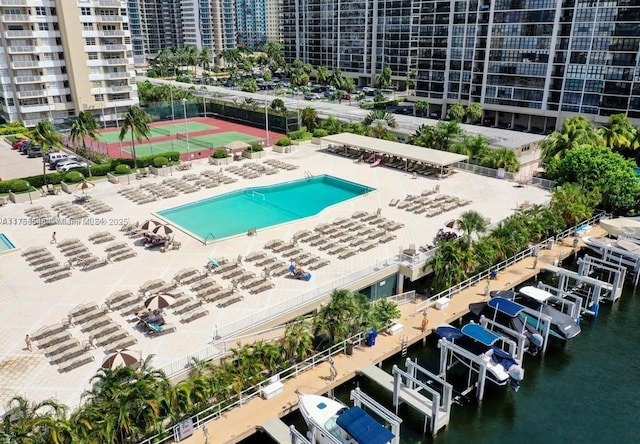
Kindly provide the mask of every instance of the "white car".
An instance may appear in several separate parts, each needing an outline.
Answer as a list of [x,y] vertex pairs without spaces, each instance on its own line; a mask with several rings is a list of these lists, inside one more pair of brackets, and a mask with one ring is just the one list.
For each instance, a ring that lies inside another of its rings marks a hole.
[[87,163],[82,161],[81,162],[71,161],[73,162],[68,162],[61,164],[56,167],[57,172],[65,172],[76,169],[87,167],[88,165]]

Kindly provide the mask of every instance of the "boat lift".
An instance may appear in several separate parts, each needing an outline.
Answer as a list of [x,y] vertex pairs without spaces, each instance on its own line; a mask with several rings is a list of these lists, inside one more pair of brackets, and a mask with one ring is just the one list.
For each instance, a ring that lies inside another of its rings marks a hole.
[[[482,315],[479,321],[480,325],[505,337],[515,342],[515,349],[512,355],[518,364],[522,365],[525,351],[525,343],[527,338],[524,333],[517,331],[486,317]],[[551,324],[551,317],[540,313],[528,307],[523,307],[522,312],[531,318],[537,321],[537,325],[533,326],[540,334],[543,340],[539,350],[542,355],[546,352]]]
[[392,433],[394,434],[394,438],[391,442],[391,444],[400,444],[400,424],[402,423],[402,419],[387,409],[365,393],[358,387],[350,392],[350,398],[356,407],[366,406],[371,411],[377,415],[381,419],[390,424]]
[[602,259],[610,264],[623,265],[633,273],[633,277],[634,287],[637,287],[640,276],[640,257],[636,254],[624,249],[611,246],[605,246],[602,251]]
[[612,287],[612,291],[603,295],[604,299],[614,302],[621,297],[626,276],[627,269],[625,266],[608,262],[602,259],[592,257],[588,255],[578,259],[578,273],[583,276],[591,276],[595,274],[599,280],[609,283]]
[[[461,393],[464,395],[470,393],[475,386],[476,390],[476,397],[478,401],[482,401],[487,378],[487,366],[483,357],[474,354],[454,343],[445,339],[438,339],[438,348],[440,348],[440,376],[446,380],[446,372],[455,364],[453,361],[454,357],[462,362],[469,370],[469,375],[467,381],[467,388]],[[517,346],[513,340],[503,336],[499,339],[508,347],[508,352],[513,355]],[[477,379],[474,383],[473,378],[474,373],[477,374]]]

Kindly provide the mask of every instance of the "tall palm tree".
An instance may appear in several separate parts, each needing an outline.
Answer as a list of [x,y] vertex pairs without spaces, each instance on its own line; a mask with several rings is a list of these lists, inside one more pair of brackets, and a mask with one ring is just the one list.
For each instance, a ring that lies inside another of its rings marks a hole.
[[134,160],[134,168],[137,169],[137,157],[135,151],[135,141],[141,142],[143,138],[148,140],[151,133],[149,126],[151,119],[149,115],[140,108],[136,106],[130,106],[127,111],[119,134],[119,140],[122,141],[130,130],[131,132],[132,153]]
[[471,103],[467,106],[466,110],[466,114],[469,119],[473,122],[475,122],[479,121],[482,117],[483,113],[483,109],[480,103]]
[[327,81],[329,77],[328,71],[326,66],[318,66],[316,69],[316,78],[317,82],[321,84],[325,84]]
[[318,125],[318,113],[314,108],[310,107],[305,107],[301,112],[301,118],[302,124],[306,127],[308,131],[313,131]]
[[200,51],[197,58],[197,62],[199,66],[204,70],[202,71],[208,71],[211,65],[213,57],[212,51],[210,47],[204,46]]
[[496,149],[487,151],[485,156],[481,160],[481,164],[484,166],[497,169],[502,168],[509,172],[517,172],[520,168],[520,164],[514,151],[503,147]]
[[382,122],[391,128],[397,128],[398,126],[394,115],[383,110],[374,110],[366,115],[362,121],[362,125],[369,126],[377,122],[379,123]]
[[469,156],[471,158],[481,159],[487,155],[489,150],[489,142],[483,135],[478,135],[475,137],[465,136],[461,141],[451,146],[451,151]]
[[451,121],[449,122],[438,122],[434,128],[433,141],[433,148],[441,150],[448,151],[450,146],[451,145],[457,142],[458,138],[463,135],[463,131],[458,122],[456,121]]
[[392,71],[390,67],[384,66],[380,74],[376,75],[375,81],[378,88],[382,89],[386,89],[391,86],[392,78]]
[[427,148],[432,148],[434,144],[435,136],[435,127],[427,125],[420,125],[413,134],[409,135],[408,143],[410,144]]
[[427,112],[428,112],[429,106],[429,102],[423,100],[419,100],[415,102],[415,110],[420,113],[420,117],[424,117]]
[[452,121],[460,122],[465,118],[466,112],[463,106],[459,103],[455,103],[450,106],[447,112]]
[[[75,144],[81,142],[83,150],[83,156],[86,156],[87,151],[86,144],[86,139],[88,138],[94,141],[98,139],[98,124],[93,115],[86,111],[82,111],[72,123],[69,135],[69,139]],[[92,171],[88,168],[90,176]]]
[[343,129],[343,124],[340,120],[330,114],[327,119],[322,122],[321,127],[325,129],[330,135],[341,133]]
[[32,141],[40,145],[41,147],[43,175],[43,181],[44,185],[47,185],[45,156],[52,148],[59,148],[63,146],[62,139],[59,132],[53,127],[52,123],[46,120],[43,120],[38,122],[32,133]]
[[280,64],[282,61],[282,53],[283,47],[281,43],[275,42],[266,42],[264,45],[263,50],[266,54],[269,60],[269,64],[273,63]]
[[439,242],[439,246],[434,254],[429,261],[425,264],[425,268],[431,266],[434,273],[434,278],[433,283],[436,291],[441,291],[463,281],[468,277],[468,273],[476,267],[475,258],[472,252],[461,239],[456,239],[448,241]]
[[313,334],[311,328],[311,324],[309,320],[303,318],[299,318],[292,322],[287,324],[282,342],[283,350],[286,360],[294,362],[297,361],[303,361],[309,357],[313,351]]
[[555,131],[546,138],[541,144],[543,150],[542,155],[542,162],[545,164],[549,163],[551,159],[562,157],[564,152],[582,145],[599,145],[601,141],[601,137],[593,129],[591,122],[581,116],[575,116],[564,120],[562,127],[559,131]]
[[471,247],[473,233],[484,233],[488,227],[485,218],[481,214],[474,210],[469,210],[461,214],[457,222],[458,228],[465,232],[465,237],[467,244],[467,248]]
[[337,69],[333,70],[332,74],[330,78],[330,84],[334,86],[337,89],[343,89],[344,77],[340,68]]
[[598,129],[597,133],[601,136],[605,144],[612,149],[617,150],[634,149],[639,146],[635,143],[637,140],[637,128],[630,122],[625,114],[615,114],[610,116],[607,125]]

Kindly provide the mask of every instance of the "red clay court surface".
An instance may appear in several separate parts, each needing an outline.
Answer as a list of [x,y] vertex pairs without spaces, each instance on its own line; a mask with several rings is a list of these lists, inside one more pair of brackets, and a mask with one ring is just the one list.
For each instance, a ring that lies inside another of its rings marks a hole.
[[[187,123],[192,122],[198,122],[216,128],[189,133],[189,137],[196,137],[211,134],[216,134],[228,132],[234,132],[243,133],[257,138],[261,140],[265,143],[266,133],[264,129],[257,128],[214,118],[197,117],[187,119]],[[189,153],[189,160],[185,152],[181,154],[181,160],[184,161],[209,157],[212,153],[212,149],[201,148],[195,146]],[[106,145],[108,157],[117,158],[121,157],[120,142],[110,143],[105,144],[102,141],[99,148],[93,150],[100,151],[104,151]],[[131,149],[131,134],[129,131],[122,142],[122,157],[131,159],[132,155],[127,151]],[[149,141],[145,139],[139,144],[144,144],[151,141],[158,143],[177,139],[173,134],[169,136],[150,137]],[[173,126],[180,123],[184,123],[184,120],[176,121],[169,120],[152,123],[148,126],[153,127]],[[272,145],[279,139],[286,135],[273,131],[269,131],[269,141]],[[117,129],[111,129],[100,133],[114,133],[120,131]]]

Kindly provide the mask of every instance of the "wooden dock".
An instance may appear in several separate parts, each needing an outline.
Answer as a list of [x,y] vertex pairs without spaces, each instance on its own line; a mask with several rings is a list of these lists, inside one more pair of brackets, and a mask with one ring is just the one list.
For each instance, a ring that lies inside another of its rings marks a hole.
[[[431,333],[439,325],[453,322],[468,312],[468,304],[487,300],[485,293],[486,280],[462,291],[454,296],[446,307],[440,310],[433,307],[427,308],[428,327],[426,332],[422,332],[421,327],[422,316],[416,316],[416,304],[405,304],[399,307],[403,316],[397,321],[404,326],[403,330],[393,335],[386,333],[379,334],[374,347],[356,346],[352,355],[336,355],[334,359],[337,375],[335,379],[331,380],[329,364],[325,362],[312,369],[284,382],[284,391],[271,399],[253,398],[241,406],[227,412],[219,418],[207,424],[211,442],[220,443],[237,443],[261,429],[261,425],[275,417],[280,418],[297,409],[296,389],[303,393],[323,394],[355,377],[358,371],[372,364],[376,364],[401,352],[403,336],[411,344],[418,342]],[[535,258],[529,257],[500,272],[495,280],[490,281],[490,290],[509,290],[537,275],[544,264],[552,264],[558,260],[562,260],[572,255],[584,245],[579,242],[577,247],[573,248],[573,237],[564,239],[563,244],[555,244],[552,249],[539,251],[537,268],[533,268]],[[181,442],[185,444],[205,444],[203,433],[197,433]],[[597,236],[605,232],[596,225],[589,234]]]
[[291,439],[290,430],[288,426],[282,421],[278,418],[272,418],[264,423],[260,428],[272,438],[276,442],[280,444],[291,444]]

